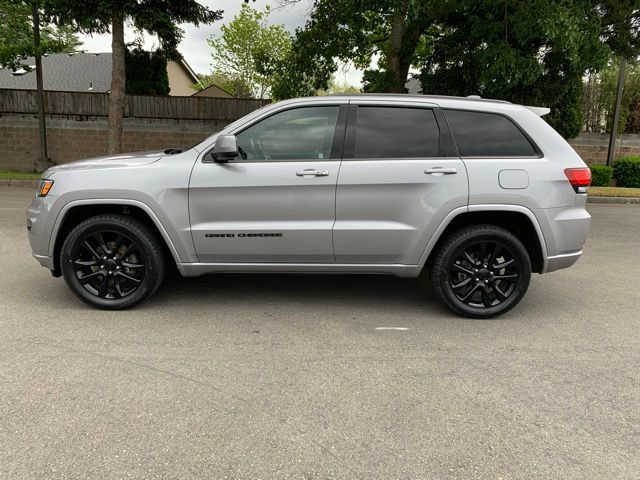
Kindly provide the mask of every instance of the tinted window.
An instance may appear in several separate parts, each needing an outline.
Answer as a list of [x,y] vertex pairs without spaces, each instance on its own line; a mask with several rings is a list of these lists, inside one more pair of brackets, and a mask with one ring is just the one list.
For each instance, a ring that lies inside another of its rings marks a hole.
[[288,110],[277,113],[248,128],[237,135],[237,141],[243,159],[255,161],[310,159],[323,159],[330,158],[331,149],[338,113],[338,106],[323,106],[321,107],[307,107]]
[[531,144],[522,132],[507,118],[500,115],[487,113],[455,110],[445,110],[445,116],[452,131],[460,156],[504,157],[535,156],[536,152]]
[[434,157],[438,156],[439,129],[432,110],[415,108],[377,107],[362,107],[358,107],[355,152],[355,158],[401,158]]

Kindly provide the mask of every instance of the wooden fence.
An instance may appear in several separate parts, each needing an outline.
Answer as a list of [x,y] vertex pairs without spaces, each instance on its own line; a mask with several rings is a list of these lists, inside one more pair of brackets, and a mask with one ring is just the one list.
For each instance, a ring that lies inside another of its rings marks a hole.
[[[175,119],[202,120],[220,120],[229,121],[237,119],[267,104],[269,100],[224,98],[155,96],[127,95],[125,101],[125,117]],[[98,93],[45,91],[45,113],[51,115],[108,116],[108,94]],[[0,89],[0,113],[16,113],[33,114],[37,113],[36,92],[32,90]]]

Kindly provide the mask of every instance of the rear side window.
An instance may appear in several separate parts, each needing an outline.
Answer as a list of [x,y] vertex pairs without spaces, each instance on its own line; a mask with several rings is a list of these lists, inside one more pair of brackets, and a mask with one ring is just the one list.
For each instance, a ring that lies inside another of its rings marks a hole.
[[445,110],[445,115],[457,145],[460,156],[475,157],[523,157],[536,156],[537,153],[531,143],[518,127],[510,120],[503,116],[489,113],[457,110]]
[[439,145],[439,129],[432,109],[385,107],[376,107],[358,106],[355,151],[355,158],[407,158],[434,157],[438,156]]

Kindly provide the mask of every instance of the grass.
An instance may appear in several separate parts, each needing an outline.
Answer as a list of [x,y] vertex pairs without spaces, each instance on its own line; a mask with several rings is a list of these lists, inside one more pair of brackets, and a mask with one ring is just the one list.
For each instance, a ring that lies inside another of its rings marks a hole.
[[0,180],[38,180],[42,174],[37,173],[27,172],[23,172],[8,170],[4,170],[0,169]]
[[627,197],[640,197],[640,188],[609,187],[588,187],[588,195],[595,196]]

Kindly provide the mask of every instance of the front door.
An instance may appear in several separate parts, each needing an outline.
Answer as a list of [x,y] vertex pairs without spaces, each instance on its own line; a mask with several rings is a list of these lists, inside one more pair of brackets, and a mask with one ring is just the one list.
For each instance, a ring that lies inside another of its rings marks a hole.
[[336,130],[344,128],[343,122],[338,122],[340,105],[317,105],[280,110],[261,119],[235,133],[241,157],[228,163],[202,163],[199,159],[192,172],[189,195],[189,211],[194,245],[200,262],[214,263],[334,263],[332,229],[335,218],[335,191],[340,162],[343,133]]
[[468,199],[467,173],[464,164],[458,157],[442,113],[435,105],[418,107],[414,104],[395,102],[378,104],[364,101],[352,102],[349,112],[344,152],[336,196],[336,223],[334,229],[334,240],[336,263],[394,264],[414,265],[418,263],[428,241],[447,214],[456,208],[466,206]]

